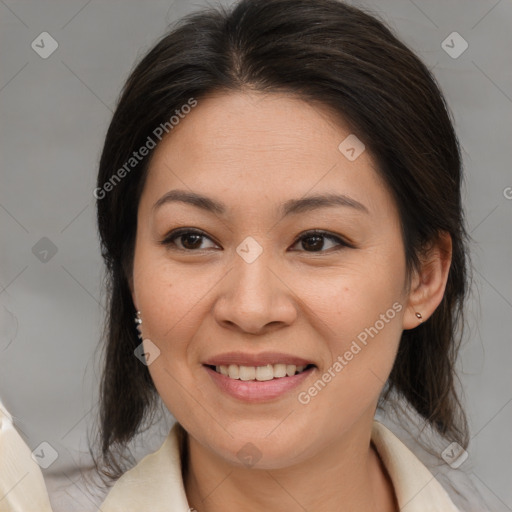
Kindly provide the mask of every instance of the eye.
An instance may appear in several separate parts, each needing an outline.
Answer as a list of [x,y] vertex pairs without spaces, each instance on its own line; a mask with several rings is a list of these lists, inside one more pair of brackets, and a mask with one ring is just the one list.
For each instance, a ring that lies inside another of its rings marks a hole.
[[163,240],[159,243],[166,246],[174,246],[178,249],[188,251],[207,249],[209,247],[201,247],[203,239],[211,240],[201,231],[188,228],[181,228],[183,229],[178,229],[172,232]]
[[335,250],[338,250],[344,247],[354,247],[340,237],[321,230],[312,230],[301,235],[301,236],[294,245],[301,243],[303,249],[307,252],[326,252],[325,240],[329,240],[332,244],[333,241],[335,246],[327,247],[327,249],[331,249],[337,245],[339,247]]

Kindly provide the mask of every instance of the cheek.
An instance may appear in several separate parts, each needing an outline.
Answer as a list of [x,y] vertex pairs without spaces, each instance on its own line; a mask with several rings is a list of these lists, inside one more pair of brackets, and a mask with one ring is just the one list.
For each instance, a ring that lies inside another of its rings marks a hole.
[[134,259],[134,285],[139,306],[147,332],[143,331],[145,335],[154,337],[157,342],[168,344],[167,340],[182,340],[183,336],[176,336],[179,332],[185,330],[191,324],[191,320],[197,313],[198,307],[213,287],[217,276],[215,272],[206,265],[185,264],[175,261],[163,248],[154,246],[154,242],[149,239],[149,229],[141,229]]
[[[404,275],[405,269],[403,260],[398,253],[391,252],[387,254],[381,249],[359,254],[342,267],[336,268],[323,275],[319,274],[307,281],[295,279],[294,291],[307,305],[310,310],[321,319],[327,329],[326,335],[332,339],[339,340],[342,349],[345,341],[355,337],[361,332],[379,322],[377,328],[382,327],[381,315],[386,315],[385,320],[393,320],[393,325],[399,325],[401,316],[396,309],[404,309],[403,305],[405,298],[403,294]],[[393,309],[395,302],[401,306]],[[400,328],[395,328],[395,334],[400,332]],[[387,327],[392,322],[386,322]]]

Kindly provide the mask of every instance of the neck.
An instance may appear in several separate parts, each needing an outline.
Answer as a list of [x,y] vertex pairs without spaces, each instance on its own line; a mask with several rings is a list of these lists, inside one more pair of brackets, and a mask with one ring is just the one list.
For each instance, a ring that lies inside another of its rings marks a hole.
[[219,512],[236,507],[248,512],[267,510],[279,510],[301,509],[313,512],[331,512],[335,510],[357,510],[361,512],[395,512],[398,508],[391,480],[370,439],[372,422],[370,421],[363,437],[359,425],[354,430],[355,434],[350,432],[318,452],[312,457],[292,466],[272,470],[248,468],[233,465],[205,448],[190,436],[186,435],[186,471],[184,475],[184,484],[190,506],[198,512]]

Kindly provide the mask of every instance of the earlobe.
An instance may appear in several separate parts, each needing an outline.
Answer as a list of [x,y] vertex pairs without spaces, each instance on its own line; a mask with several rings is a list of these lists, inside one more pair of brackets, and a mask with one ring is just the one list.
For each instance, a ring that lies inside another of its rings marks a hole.
[[403,318],[403,330],[413,329],[429,318],[434,312],[441,302],[443,298],[448,278],[452,255],[452,243],[451,236],[446,232],[442,232],[424,253],[421,258],[421,268],[415,272],[411,288],[408,299],[408,306]]

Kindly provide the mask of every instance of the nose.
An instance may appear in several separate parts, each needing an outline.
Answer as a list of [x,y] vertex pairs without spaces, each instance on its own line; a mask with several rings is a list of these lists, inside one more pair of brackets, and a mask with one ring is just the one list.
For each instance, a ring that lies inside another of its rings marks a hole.
[[291,325],[295,320],[298,312],[291,283],[287,281],[279,270],[280,266],[267,255],[270,251],[264,251],[256,260],[249,263],[237,255],[234,260],[234,266],[223,280],[219,290],[219,296],[214,307],[214,314],[218,323],[224,327],[256,335]]

